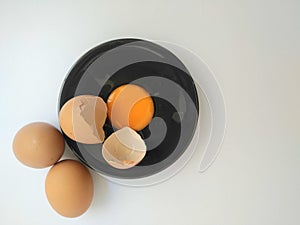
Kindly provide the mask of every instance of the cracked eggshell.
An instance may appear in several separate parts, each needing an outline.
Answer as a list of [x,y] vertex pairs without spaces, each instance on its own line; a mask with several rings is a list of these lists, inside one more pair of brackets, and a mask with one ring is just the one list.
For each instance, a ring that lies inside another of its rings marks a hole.
[[81,95],[73,98],[66,102],[61,109],[59,115],[59,121],[61,128],[66,135],[73,140],[79,142],[86,144],[96,144],[104,142],[105,134],[103,128],[107,115],[107,109],[106,104],[103,99],[97,96],[87,95]]
[[112,134],[107,138],[102,147],[102,153],[103,157],[108,164],[115,168],[120,169],[127,169],[132,167],[138,164],[144,157],[146,153],[146,146],[143,140],[137,132],[132,129],[128,127],[125,127],[117,131]]

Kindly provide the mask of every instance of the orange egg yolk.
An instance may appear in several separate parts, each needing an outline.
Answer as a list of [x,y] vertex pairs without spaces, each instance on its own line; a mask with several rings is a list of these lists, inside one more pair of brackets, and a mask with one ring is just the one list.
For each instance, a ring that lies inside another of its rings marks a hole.
[[108,116],[113,126],[118,129],[122,128],[127,126],[137,131],[141,130],[147,126],[150,122],[153,116],[154,112],[154,104],[152,98],[146,90],[139,86],[131,84],[127,84],[121,86],[117,88],[112,92],[108,98],[107,102]]

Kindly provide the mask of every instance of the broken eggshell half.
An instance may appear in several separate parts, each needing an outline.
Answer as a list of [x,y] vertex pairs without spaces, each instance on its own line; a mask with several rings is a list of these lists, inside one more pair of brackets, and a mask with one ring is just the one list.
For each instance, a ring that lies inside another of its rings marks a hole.
[[106,162],[111,166],[118,169],[128,169],[138,164],[144,157],[146,153],[146,147],[145,143],[138,133],[132,129],[128,127],[124,127],[110,135],[105,141],[102,147],[102,155]]
[[102,143],[105,138],[105,133],[103,129],[104,124],[107,116],[107,109],[106,104],[103,99],[97,96],[87,95],[81,95],[73,98],[67,101],[63,106],[60,111],[59,116],[59,122],[62,130],[68,137],[77,142],[88,144],[95,144]]

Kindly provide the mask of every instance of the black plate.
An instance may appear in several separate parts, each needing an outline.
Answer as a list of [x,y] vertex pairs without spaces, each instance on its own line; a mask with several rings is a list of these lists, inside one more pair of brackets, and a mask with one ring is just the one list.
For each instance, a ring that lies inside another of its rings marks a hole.
[[[136,166],[132,168],[124,170],[116,169],[107,164],[103,158],[101,152],[102,144],[91,145],[79,143],[72,140],[64,134],[67,143],[71,149],[81,161],[94,170],[106,175],[118,178],[139,178],[149,176],[157,173],[163,170],[175,162],[183,153],[188,146],[194,134],[197,124],[199,113],[199,108],[198,97],[194,82],[189,72],[180,60],[170,51],[159,45],[145,40],[137,39],[119,39],[107,42],[92,49],[85,54],[78,60],[70,71],[63,85],[59,102],[59,110],[70,99],[75,96],[87,94],[100,96],[106,101],[110,93],[116,88],[124,84],[131,83],[139,85],[148,91],[152,96],[155,107],[155,111],[153,119],[149,126],[139,132],[139,133],[145,141],[147,148],[147,153],[144,159]],[[104,127],[107,138],[114,130],[108,118]]]

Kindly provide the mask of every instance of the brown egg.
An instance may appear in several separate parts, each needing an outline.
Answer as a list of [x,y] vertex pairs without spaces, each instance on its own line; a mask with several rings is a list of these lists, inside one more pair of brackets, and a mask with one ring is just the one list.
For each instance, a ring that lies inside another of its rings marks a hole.
[[78,161],[72,160],[63,160],[54,165],[49,171],[46,178],[45,185],[45,190],[47,198],[50,204],[55,211],[61,215],[67,217],[77,217],[83,214],[89,207],[92,201],[94,190],[93,181],[90,173],[86,167]]
[[102,149],[102,153],[103,157],[108,164],[118,169],[127,169],[132,167],[138,164],[144,157],[146,153],[146,146],[143,140],[137,132],[132,129],[128,127],[124,127],[110,135],[106,140],[103,145]]
[[81,95],[73,98],[66,102],[61,109],[59,115],[59,121],[61,128],[66,135],[73,140],[79,142],[87,144],[96,144],[104,142],[105,134],[103,128],[107,115],[107,109],[106,104],[103,99],[97,96],[87,95]]
[[30,167],[37,168],[44,168],[52,165],[58,161],[64,153],[65,143],[63,137],[59,131],[53,126],[49,124],[42,122],[36,122],[27,125],[20,129],[16,134],[13,141],[13,150],[16,157],[20,162]]

